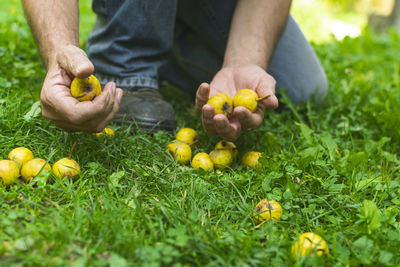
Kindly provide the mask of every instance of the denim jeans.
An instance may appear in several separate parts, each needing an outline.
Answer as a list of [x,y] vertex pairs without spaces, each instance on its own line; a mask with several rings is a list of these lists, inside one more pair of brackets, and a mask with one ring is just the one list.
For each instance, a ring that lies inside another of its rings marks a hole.
[[[157,89],[159,79],[166,80],[177,87],[194,94],[201,82],[210,82],[217,71],[221,68],[231,22],[237,0],[93,0],[93,10],[97,15],[97,19],[88,41],[87,53],[96,68],[96,73],[102,84],[111,81],[115,81],[119,87],[127,89],[146,87]],[[296,103],[307,100],[312,96],[318,101],[324,98],[328,86],[326,76],[315,53],[291,16],[277,45],[267,71],[277,82],[277,87],[286,89],[291,100]]]

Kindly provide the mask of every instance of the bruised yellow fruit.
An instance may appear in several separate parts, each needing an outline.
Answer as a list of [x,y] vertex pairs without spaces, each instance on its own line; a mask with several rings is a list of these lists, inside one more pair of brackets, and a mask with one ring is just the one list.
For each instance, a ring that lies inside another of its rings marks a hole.
[[233,156],[231,151],[226,149],[218,149],[211,151],[210,154],[209,153],[210,158],[214,164],[214,168],[217,169],[224,169],[230,166],[233,160]]
[[252,112],[256,111],[258,104],[258,100],[257,102],[258,97],[257,93],[253,90],[249,89],[240,89],[235,95],[233,99],[233,106],[235,107],[242,106],[248,109]]
[[208,99],[207,104],[209,104],[213,106],[215,111],[215,114],[225,114],[223,115],[228,116],[232,113],[233,109],[233,101],[231,97],[225,93],[220,93]]
[[177,162],[181,164],[186,164],[190,161],[192,154],[192,153],[191,149],[189,145],[183,142],[176,140],[169,144],[168,144],[167,148],[168,152],[172,155]]
[[21,171],[21,175],[25,182],[28,182],[33,178],[39,174],[39,172],[46,170],[51,170],[51,168],[50,164],[46,163],[46,160],[39,158],[35,158],[23,164]]
[[327,243],[323,238],[316,234],[311,232],[308,232],[301,234],[291,247],[291,255],[294,262],[296,259],[305,257],[307,255],[311,257],[315,256],[322,256],[329,253],[329,249]]
[[219,142],[218,142],[215,147],[214,150],[223,149],[230,150],[232,154],[232,155],[234,159],[237,155],[238,151],[236,146],[233,142],[225,141],[224,140]]
[[27,148],[23,147],[17,147],[10,151],[9,155],[8,153],[8,158],[11,160],[15,161],[19,167],[20,169],[24,163],[34,158],[32,151]]
[[9,160],[0,160],[0,178],[5,186],[10,185],[14,183],[18,178],[20,174],[18,165],[15,161]]
[[115,132],[110,128],[104,128],[102,132],[97,133],[93,134],[98,137],[104,134],[107,136],[114,136],[115,134]]
[[101,93],[101,87],[100,83],[97,78],[93,75],[88,76],[90,77],[84,78],[74,78],[71,84],[71,95],[80,101],[87,101],[92,100]]
[[263,156],[262,155],[260,152],[256,152],[252,151],[253,152],[247,152],[242,158],[242,164],[246,165],[250,167],[254,167],[258,169],[259,169],[263,166],[262,165],[259,161],[259,158]]
[[198,169],[200,168],[206,171],[211,171],[214,169],[214,165],[210,157],[207,153],[201,152],[202,153],[198,153],[193,157],[192,162],[192,167],[196,169]]
[[272,220],[280,220],[280,219],[282,215],[282,209],[281,205],[277,202],[273,200],[268,201],[267,199],[262,199],[256,206],[253,213],[255,223],[261,223],[265,221]]
[[192,151],[195,148],[196,144],[198,141],[198,135],[196,131],[194,129],[190,128],[182,128],[181,131],[180,129],[176,135],[176,140],[183,142],[187,144],[191,147]]
[[52,172],[59,178],[65,178],[63,177],[71,178],[79,174],[80,172],[80,167],[78,163],[75,160],[67,158],[63,158],[59,160],[53,165]]

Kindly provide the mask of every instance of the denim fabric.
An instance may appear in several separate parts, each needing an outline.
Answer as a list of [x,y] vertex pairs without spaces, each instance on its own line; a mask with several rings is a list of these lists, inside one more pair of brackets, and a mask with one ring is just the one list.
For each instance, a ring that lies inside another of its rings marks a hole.
[[[109,81],[115,81],[119,87],[128,88],[143,87],[158,88],[158,80],[163,79],[186,91],[194,93],[201,82],[210,82],[214,75],[221,67],[233,12],[236,4],[236,0],[123,0],[93,0],[93,9],[97,15],[97,20],[88,42],[88,55],[95,66],[97,75],[103,84]],[[327,79],[317,57],[294,20],[290,17],[276,48],[267,71],[277,80],[277,87],[286,89],[292,100],[297,103],[309,99],[312,95],[318,101],[323,99],[327,90]]]

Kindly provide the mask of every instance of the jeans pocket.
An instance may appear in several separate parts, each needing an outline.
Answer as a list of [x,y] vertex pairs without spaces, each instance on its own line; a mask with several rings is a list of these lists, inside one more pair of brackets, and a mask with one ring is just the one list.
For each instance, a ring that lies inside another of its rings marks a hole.
[[107,17],[107,0],[93,0],[92,3],[92,8],[95,13],[100,16]]

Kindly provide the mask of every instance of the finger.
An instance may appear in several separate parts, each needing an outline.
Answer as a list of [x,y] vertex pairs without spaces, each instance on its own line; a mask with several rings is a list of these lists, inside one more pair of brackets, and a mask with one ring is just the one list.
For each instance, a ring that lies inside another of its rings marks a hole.
[[213,119],[215,124],[215,128],[217,132],[218,135],[223,139],[227,141],[235,141],[240,135],[241,130],[241,126],[239,122],[236,118],[232,118],[230,122],[227,117],[221,114],[216,114]]
[[247,130],[251,130],[260,126],[262,122],[264,114],[264,107],[261,105],[259,105],[254,113],[249,110],[246,108],[240,106],[235,108],[233,112],[233,116],[237,118],[242,128],[243,129]]
[[63,47],[62,51],[57,54],[57,61],[60,66],[75,77],[81,78],[85,78],[91,75],[94,71],[94,67],[84,51],[78,47],[71,45]]
[[217,131],[216,133],[213,117],[214,118],[215,113],[214,109],[212,105],[207,104],[202,107],[202,121],[203,127],[206,133],[210,135],[216,135]]
[[115,98],[110,101],[111,105],[111,109],[109,111],[105,112],[100,116],[98,116],[93,120],[86,122],[91,125],[92,130],[91,131],[99,132],[103,130],[112,120],[117,112],[118,112],[120,103],[123,93],[122,89],[118,88],[115,91],[114,97]]
[[200,110],[206,103],[208,101],[210,89],[210,85],[207,83],[202,83],[199,87],[196,94],[196,107]]
[[79,109],[84,116],[86,117],[86,121],[89,121],[95,118],[103,117],[113,111],[112,110],[114,105],[114,101],[116,93],[116,86],[114,82],[110,82],[105,85],[103,92],[92,101],[85,101],[78,103]]
[[276,84],[275,80],[271,77],[269,77],[260,82],[258,87],[257,87],[256,91],[259,97],[262,98],[267,96],[270,95],[270,97],[260,101],[260,104],[263,104],[265,108],[271,109],[275,109],[279,106],[279,102],[275,94],[275,88]]
[[122,89],[118,88],[117,89],[115,96],[114,103],[113,107],[112,112],[109,113],[106,117],[103,123],[105,128],[109,123],[110,123],[115,116],[119,109],[120,103],[123,93]]

